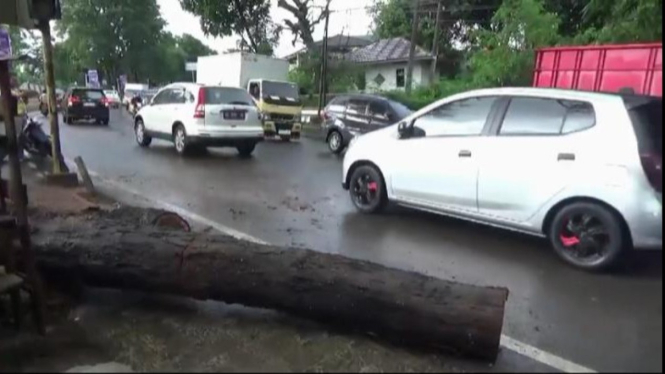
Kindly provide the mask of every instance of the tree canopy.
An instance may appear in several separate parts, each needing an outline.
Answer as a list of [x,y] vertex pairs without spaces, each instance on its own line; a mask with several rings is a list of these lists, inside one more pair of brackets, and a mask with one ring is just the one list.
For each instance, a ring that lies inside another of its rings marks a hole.
[[270,17],[270,0],[212,0],[208,1],[192,0],[179,0],[183,9],[199,17],[202,30],[208,35],[222,37],[236,35],[241,38],[241,46],[247,49],[251,52],[271,55],[280,35],[281,29],[273,24]]

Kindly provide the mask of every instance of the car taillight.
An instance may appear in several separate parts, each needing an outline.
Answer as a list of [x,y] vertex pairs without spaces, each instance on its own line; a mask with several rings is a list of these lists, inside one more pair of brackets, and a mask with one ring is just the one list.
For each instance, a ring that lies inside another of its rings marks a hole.
[[331,119],[331,115],[326,111],[323,111],[321,115],[322,119],[325,120],[329,120]]
[[203,87],[199,88],[198,94],[197,101],[194,114],[194,118],[198,119],[202,119],[205,118],[205,90]]
[[659,192],[662,192],[662,155],[653,153],[644,153],[640,155],[642,165],[645,172],[646,176],[653,188]]
[[109,104],[110,100],[107,98],[105,97],[101,99],[101,101],[105,106],[109,106]]
[[80,98],[76,96],[70,96],[68,101],[70,105],[81,102],[80,101]]

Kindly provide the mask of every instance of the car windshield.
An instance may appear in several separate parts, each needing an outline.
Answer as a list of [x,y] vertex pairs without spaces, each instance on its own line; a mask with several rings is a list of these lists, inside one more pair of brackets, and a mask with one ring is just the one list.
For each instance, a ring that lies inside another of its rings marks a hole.
[[253,106],[254,102],[251,96],[244,90],[238,88],[224,87],[205,87],[205,104],[229,104],[236,105]]
[[263,88],[263,96],[275,96],[285,98],[299,99],[299,94],[297,86],[294,84],[286,82],[264,81],[262,82]]

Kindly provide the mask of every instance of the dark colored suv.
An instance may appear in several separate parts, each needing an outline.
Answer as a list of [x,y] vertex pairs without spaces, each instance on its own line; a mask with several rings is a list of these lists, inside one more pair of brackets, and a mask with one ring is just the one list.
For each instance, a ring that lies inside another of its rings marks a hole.
[[402,104],[383,97],[371,95],[345,95],[335,97],[326,107],[322,113],[323,121],[322,125],[326,141],[331,152],[337,154],[341,153],[348,145],[353,137],[394,124],[411,114],[410,110]]
[[77,120],[88,119],[93,119],[97,124],[109,125],[109,103],[102,89],[93,88],[75,87],[68,90],[64,96],[62,105],[63,115],[63,119],[65,123],[70,124]]

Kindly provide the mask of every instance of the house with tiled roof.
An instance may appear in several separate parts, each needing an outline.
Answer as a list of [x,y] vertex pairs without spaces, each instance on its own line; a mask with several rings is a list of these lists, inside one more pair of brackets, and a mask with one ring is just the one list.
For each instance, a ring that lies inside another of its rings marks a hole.
[[[328,52],[331,59],[338,59],[345,54],[374,43],[371,36],[352,36],[339,34],[328,38]],[[289,61],[291,66],[295,67],[299,66],[301,57],[308,52],[306,48],[303,48],[293,53],[283,57],[285,59]],[[322,46],[323,40],[319,40],[314,43],[313,47],[319,52]]]
[[[361,48],[356,49],[345,54],[344,60],[363,67],[367,91],[376,91],[404,89],[406,81],[406,73],[411,45],[410,41],[403,37],[380,40]],[[429,85],[439,77],[433,76],[431,68],[434,61],[434,55],[420,47],[416,45],[413,72],[413,87]]]

